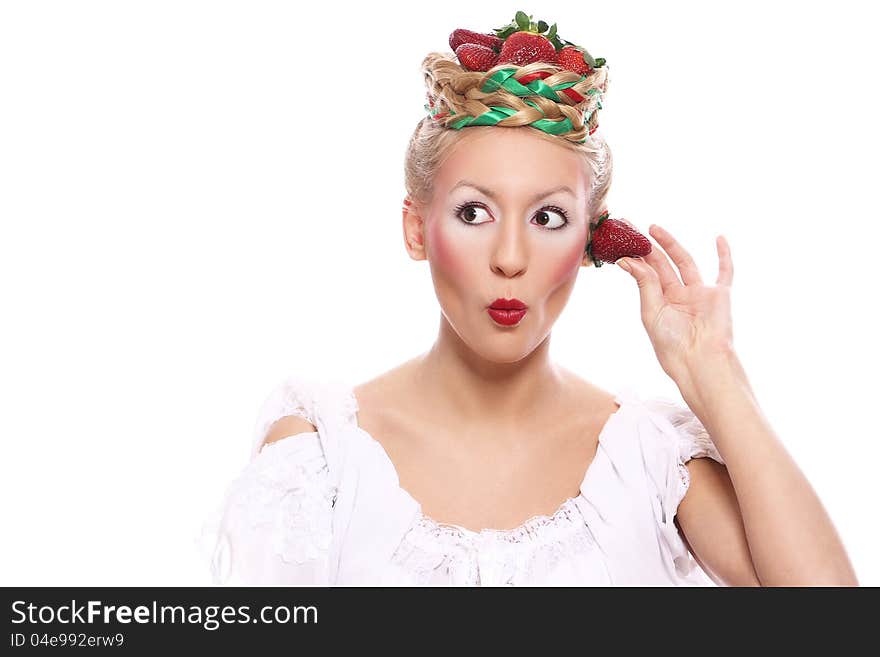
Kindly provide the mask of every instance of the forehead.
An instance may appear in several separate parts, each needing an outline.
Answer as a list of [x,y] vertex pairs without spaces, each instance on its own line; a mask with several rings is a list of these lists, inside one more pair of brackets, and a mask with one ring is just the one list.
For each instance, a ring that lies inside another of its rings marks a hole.
[[586,183],[585,164],[578,154],[549,140],[531,134],[534,128],[515,129],[500,127],[494,127],[484,131],[468,128],[462,130],[472,132],[464,135],[452,149],[449,156],[437,172],[435,183],[437,189],[449,190],[461,180],[466,179],[505,195],[522,195],[528,197],[534,192],[566,185],[579,194],[583,193]]

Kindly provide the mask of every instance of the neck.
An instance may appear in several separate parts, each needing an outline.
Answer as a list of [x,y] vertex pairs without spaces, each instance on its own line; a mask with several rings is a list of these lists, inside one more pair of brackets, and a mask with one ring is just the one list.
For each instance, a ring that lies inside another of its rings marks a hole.
[[466,345],[441,313],[440,329],[437,340],[430,350],[419,357],[415,383],[431,399],[436,400],[435,407],[452,409],[462,422],[479,426],[508,426],[519,425],[536,416],[552,400],[558,396],[563,377],[561,370],[551,361],[549,353],[550,336],[522,359],[514,362],[497,362],[483,358]]

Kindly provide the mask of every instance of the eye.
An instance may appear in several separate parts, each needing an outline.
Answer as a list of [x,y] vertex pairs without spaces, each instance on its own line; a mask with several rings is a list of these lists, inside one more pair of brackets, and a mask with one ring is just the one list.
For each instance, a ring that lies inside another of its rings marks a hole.
[[[567,213],[563,210],[555,206],[548,206],[538,211],[535,216],[541,226],[546,227],[550,230],[557,230],[565,227],[568,223]],[[561,217],[561,224],[553,225],[547,226],[553,222],[552,215],[555,215]]]
[[461,221],[468,224],[477,225],[487,222],[481,222],[477,220],[479,216],[478,210],[479,211],[487,212],[483,206],[470,202],[459,205],[456,209],[455,214]]

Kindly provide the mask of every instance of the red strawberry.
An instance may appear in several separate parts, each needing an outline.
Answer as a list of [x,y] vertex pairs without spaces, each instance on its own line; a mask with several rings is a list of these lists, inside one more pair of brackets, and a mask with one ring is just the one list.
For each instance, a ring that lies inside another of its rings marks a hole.
[[515,65],[522,66],[535,62],[557,63],[557,51],[552,42],[546,37],[535,32],[525,31],[518,31],[511,34],[504,40],[499,57],[498,63],[510,63]]
[[469,43],[464,43],[459,45],[455,52],[459,61],[464,68],[473,71],[487,71],[493,67],[497,62],[498,56],[493,50],[486,46]]
[[652,252],[651,242],[630,224],[618,219],[610,219],[606,211],[593,226],[590,240],[587,245],[586,252],[592,259],[596,267],[600,267],[603,262],[614,262],[622,257],[642,257]]
[[572,71],[582,75],[587,75],[593,71],[591,65],[585,60],[584,51],[570,45],[564,47],[558,54],[558,64],[561,68]]
[[449,41],[449,46],[455,52],[461,44],[477,44],[485,46],[495,51],[496,53],[500,51],[502,44],[502,39],[494,35],[480,33],[465,29],[460,28],[455,30],[450,34]]

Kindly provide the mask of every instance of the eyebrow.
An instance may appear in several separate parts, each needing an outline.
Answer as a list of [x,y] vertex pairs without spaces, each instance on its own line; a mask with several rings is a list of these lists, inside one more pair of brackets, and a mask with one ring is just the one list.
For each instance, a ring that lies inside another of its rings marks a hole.
[[[466,186],[475,189],[493,200],[497,200],[497,194],[491,190],[487,189],[468,180],[461,180],[449,191],[453,191],[459,187]],[[563,185],[544,192],[538,193],[530,199],[531,204],[553,194],[561,191],[566,192],[573,196],[576,196],[575,192],[567,185]]]

